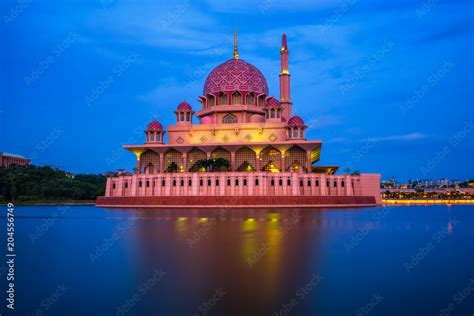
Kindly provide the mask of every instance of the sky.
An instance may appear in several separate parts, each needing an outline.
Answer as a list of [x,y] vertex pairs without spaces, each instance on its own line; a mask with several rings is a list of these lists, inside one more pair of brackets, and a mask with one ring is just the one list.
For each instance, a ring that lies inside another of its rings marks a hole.
[[239,1],[183,1],[71,0],[67,1],[3,0],[0,5],[0,151],[20,154],[32,159],[33,164],[56,166],[75,173],[101,173],[122,168],[131,170],[135,165],[133,154],[120,147],[126,144],[142,144],[145,140],[143,131],[154,116],[164,125],[175,124],[175,107],[185,99],[196,109],[200,108],[197,98],[201,95],[206,76],[216,66],[232,57],[234,27],[238,30],[240,58],[258,67],[267,79],[270,95],[279,96],[279,53],[282,32],[287,34],[290,57],[291,89],[294,113],[302,117],[309,127],[305,137],[323,141],[320,164],[335,165],[370,173],[381,173],[384,179],[395,177],[400,180],[435,178],[474,179],[474,88],[474,8],[473,1],[401,0],[368,1],[355,0],[285,1],[281,0]]

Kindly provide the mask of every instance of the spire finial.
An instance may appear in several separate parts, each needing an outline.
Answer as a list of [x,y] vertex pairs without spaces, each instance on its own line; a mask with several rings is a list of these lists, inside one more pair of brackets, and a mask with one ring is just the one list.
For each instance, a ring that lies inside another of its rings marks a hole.
[[239,58],[238,54],[237,41],[237,28],[234,28],[234,49],[233,56],[235,60],[238,60]]
[[283,33],[282,38],[282,44],[281,51],[287,51],[288,49],[287,44],[287,40],[286,35],[287,34]]

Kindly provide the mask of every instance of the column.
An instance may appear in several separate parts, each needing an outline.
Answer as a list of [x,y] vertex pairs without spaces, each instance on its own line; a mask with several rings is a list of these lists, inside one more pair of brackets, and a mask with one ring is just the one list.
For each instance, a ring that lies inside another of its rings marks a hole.
[[286,171],[286,160],[285,155],[282,151],[281,156],[281,171],[284,172]]
[[160,161],[160,172],[163,173],[164,171],[164,164],[165,166],[164,162],[165,164],[164,157],[164,153],[159,153]]
[[183,161],[183,170],[184,172],[188,172],[187,163],[187,153],[183,153],[182,155]]
[[236,171],[235,160],[235,151],[232,151],[231,154],[231,171]]
[[137,171],[136,174],[140,174],[141,172],[140,163],[141,165],[140,161],[140,157],[141,156],[137,155],[136,160],[136,167]]
[[311,155],[311,151],[307,151],[307,164],[306,169],[307,167],[307,172],[310,173],[312,172],[312,168]]

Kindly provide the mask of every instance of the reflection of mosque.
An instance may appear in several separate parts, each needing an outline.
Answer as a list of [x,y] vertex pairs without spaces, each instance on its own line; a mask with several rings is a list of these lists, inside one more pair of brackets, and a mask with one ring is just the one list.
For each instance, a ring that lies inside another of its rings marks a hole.
[[[217,304],[212,315],[271,315],[280,308],[280,304],[287,301],[297,289],[307,282],[307,276],[321,272],[324,268],[324,262],[321,262],[327,247],[324,237],[328,230],[335,231],[353,231],[350,210],[344,218],[333,216],[327,211],[310,212],[304,209],[282,210],[274,211],[267,209],[243,209],[237,212],[225,209],[215,210],[164,209],[159,211],[143,212],[143,218],[137,220],[133,227],[135,244],[130,245],[131,249],[139,249],[136,258],[140,279],[146,279],[152,270],[158,267],[169,272],[160,285],[144,298],[143,308],[157,309],[156,300],[172,309],[178,308],[184,314],[192,315],[200,304],[217,289],[222,288],[226,291],[225,304]],[[183,302],[179,301],[183,292],[191,301]]]
[[[380,203],[379,174],[348,175],[335,173],[339,167],[315,165],[320,159],[322,142],[318,140],[306,140],[307,127],[301,117],[293,115],[290,91],[289,54],[286,36],[283,35],[280,53],[280,88],[279,99],[269,94],[267,81],[258,68],[239,58],[235,37],[234,57],[213,69],[205,81],[202,95],[198,98],[201,108],[195,112],[190,104],[183,100],[176,108],[176,124],[164,128],[155,118],[145,131],[146,139],[144,144],[123,146],[136,155],[136,175],[123,172],[110,175],[107,180],[105,196],[98,199],[98,205],[116,206],[151,205],[158,206],[166,204],[164,197],[174,205],[248,205],[286,205],[290,206],[333,205],[372,205]],[[259,196],[270,196],[274,199],[269,203],[262,200]],[[230,200],[221,196],[245,197],[247,203],[241,198]],[[199,119],[199,124],[193,124],[194,115]]]

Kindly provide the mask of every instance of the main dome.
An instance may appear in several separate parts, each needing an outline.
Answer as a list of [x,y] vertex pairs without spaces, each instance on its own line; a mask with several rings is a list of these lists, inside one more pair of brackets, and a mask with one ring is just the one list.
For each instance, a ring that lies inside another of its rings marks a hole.
[[240,59],[230,59],[212,70],[206,79],[204,86],[204,95],[213,94],[220,92],[230,92],[234,91],[251,92],[268,95],[268,88],[266,80],[261,72],[254,66]]

